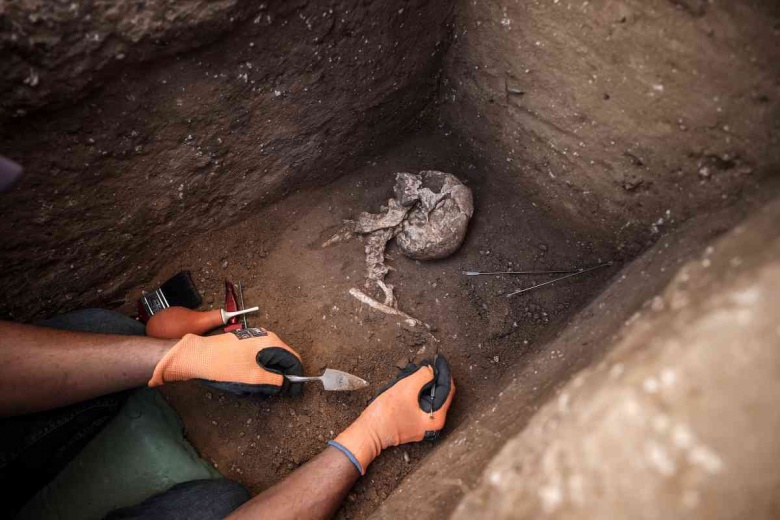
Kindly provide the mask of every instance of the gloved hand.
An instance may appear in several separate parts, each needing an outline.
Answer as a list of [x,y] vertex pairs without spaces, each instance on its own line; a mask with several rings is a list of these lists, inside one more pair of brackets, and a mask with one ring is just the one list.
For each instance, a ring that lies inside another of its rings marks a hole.
[[219,389],[239,394],[257,394],[268,395],[287,394],[296,396],[301,394],[302,383],[292,384],[280,374],[303,375],[303,369],[299,355],[272,332],[257,327],[213,336],[203,337],[191,334],[186,335],[168,351],[158,363],[148,384],[152,388],[170,382],[197,379]]
[[[425,439],[434,440],[443,426],[455,392],[455,385],[451,376],[449,364],[443,356],[438,356],[433,367],[430,361],[423,361],[419,366],[410,364],[388,385],[383,388],[355,422],[328,444],[344,452],[362,476],[370,463],[387,447]],[[435,384],[435,397],[431,397],[431,388]]]

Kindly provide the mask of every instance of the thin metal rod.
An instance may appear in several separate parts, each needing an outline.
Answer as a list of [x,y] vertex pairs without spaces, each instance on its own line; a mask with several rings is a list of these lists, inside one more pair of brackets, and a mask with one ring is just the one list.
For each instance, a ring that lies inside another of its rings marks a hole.
[[526,288],[515,291],[506,295],[509,297],[522,293],[547,285],[594,270],[603,267],[607,266],[612,264],[612,262],[607,262],[588,268],[545,282]]
[[462,274],[468,276],[491,275],[502,275],[506,274],[511,275],[534,275],[555,274],[559,274],[576,273],[580,271],[576,270],[551,270],[549,271],[511,271],[491,272],[469,271],[462,271]]
[[[244,300],[243,296],[242,283],[240,280],[238,283],[238,287],[239,297],[241,309],[242,311],[245,307]],[[248,328],[246,314],[242,315],[243,328],[246,329]]]

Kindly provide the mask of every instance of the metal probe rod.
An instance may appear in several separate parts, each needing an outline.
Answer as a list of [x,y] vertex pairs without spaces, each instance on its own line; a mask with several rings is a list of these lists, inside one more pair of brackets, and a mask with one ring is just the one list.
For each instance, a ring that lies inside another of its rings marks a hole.
[[[246,307],[244,307],[244,302],[242,286],[242,282],[240,280],[238,283],[238,288],[241,311],[242,310]],[[248,328],[246,314],[242,315],[243,328],[246,329]]]
[[506,274],[511,275],[533,275],[556,274],[576,273],[580,271],[574,270],[552,270],[548,271],[501,271],[491,272],[469,271],[462,271],[462,274],[468,276],[491,275],[502,275]]
[[607,266],[612,264],[612,262],[607,262],[588,268],[545,282],[526,288],[515,291],[506,295],[509,297],[532,290],[553,283],[575,276],[603,267]]

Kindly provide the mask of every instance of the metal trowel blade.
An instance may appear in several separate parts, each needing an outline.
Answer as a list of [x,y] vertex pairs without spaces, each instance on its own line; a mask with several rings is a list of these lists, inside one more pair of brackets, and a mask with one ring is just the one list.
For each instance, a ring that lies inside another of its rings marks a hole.
[[335,369],[326,369],[320,378],[323,385],[324,390],[329,391],[347,391],[356,390],[368,386],[368,382],[361,378],[351,374]]
[[354,375],[341,371],[333,369],[326,369],[322,375],[317,377],[310,377],[290,375],[284,375],[288,380],[294,383],[301,383],[314,381],[318,380],[322,382],[324,390],[329,391],[349,391],[356,390],[368,386],[368,382]]

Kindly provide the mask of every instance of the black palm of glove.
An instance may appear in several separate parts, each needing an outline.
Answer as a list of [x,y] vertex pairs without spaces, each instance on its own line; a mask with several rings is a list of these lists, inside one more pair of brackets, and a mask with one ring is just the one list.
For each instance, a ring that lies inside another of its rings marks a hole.
[[[433,367],[433,380],[423,385],[419,391],[418,402],[421,410],[430,414],[436,414],[444,405],[447,401],[453,386],[449,363],[444,356],[437,355],[432,363],[429,359],[424,360],[418,365],[409,362],[392,381],[382,387],[371,402],[377,399],[385,392],[401,381],[413,375],[424,367]],[[430,430],[425,432],[425,440],[435,440],[438,436],[440,430]]]
[[443,356],[438,356],[434,363],[424,361],[419,365],[409,364],[389,385],[385,386],[363,412],[358,419],[329,444],[342,451],[362,474],[383,449],[401,444],[435,438],[442,429],[455,392],[455,387],[447,361]]

